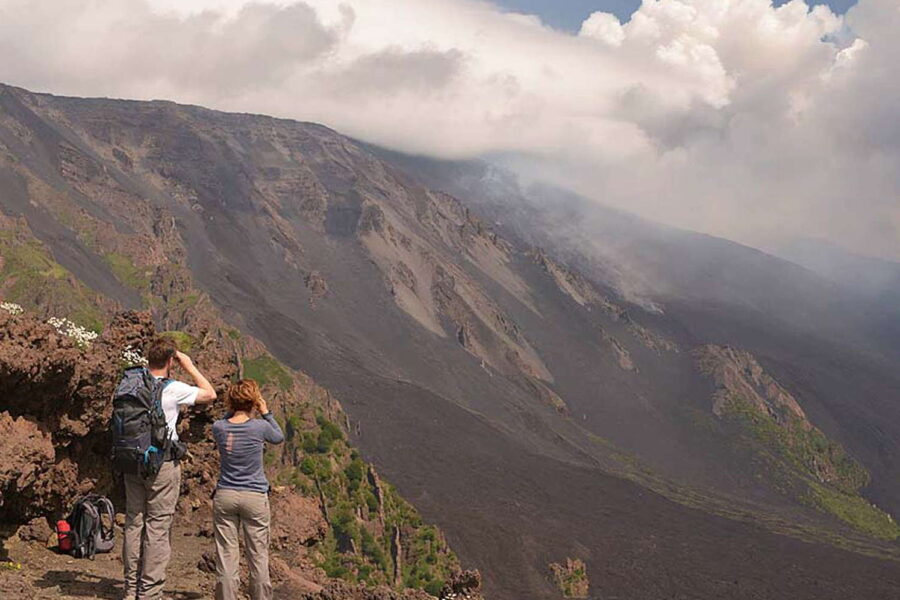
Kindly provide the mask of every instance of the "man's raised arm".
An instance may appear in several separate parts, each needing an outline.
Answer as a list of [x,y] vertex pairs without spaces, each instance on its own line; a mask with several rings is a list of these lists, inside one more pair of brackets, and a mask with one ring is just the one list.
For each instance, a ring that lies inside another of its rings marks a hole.
[[197,404],[204,404],[209,403],[216,399],[217,394],[209,382],[193,363],[192,359],[187,355],[179,351],[176,354],[176,359],[180,365],[193,379],[200,391],[195,402]]

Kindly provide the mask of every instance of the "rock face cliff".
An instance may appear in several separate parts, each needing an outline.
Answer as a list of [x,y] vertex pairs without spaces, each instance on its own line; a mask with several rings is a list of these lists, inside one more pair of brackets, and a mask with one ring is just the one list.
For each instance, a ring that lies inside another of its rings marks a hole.
[[[279,593],[295,597],[364,598],[430,598],[416,588],[425,587],[436,596],[463,576],[456,559],[437,530],[422,523],[415,511],[346,442],[346,433],[336,424],[345,420],[337,401],[302,374],[291,372],[273,360],[255,340],[213,327],[199,339],[184,331],[170,332],[186,350],[195,352],[200,366],[219,390],[241,374],[259,380],[277,418],[286,429],[286,444],[270,449],[266,457],[268,476],[275,484],[272,496],[272,570]],[[49,523],[69,512],[73,499],[94,491],[110,496],[118,508],[124,505],[121,482],[113,477],[109,464],[111,397],[121,369],[140,356],[140,349],[156,333],[150,313],[119,312],[96,339],[82,328],[37,319],[12,303],[0,310],[0,392],[5,400],[0,419],[0,463],[0,522],[9,525],[29,523],[17,532],[22,542],[34,540],[42,549],[49,536]],[[181,421],[181,436],[191,451],[183,463],[182,491],[176,525],[181,536],[198,537],[201,563],[211,564],[211,496],[217,475],[218,456],[209,441],[211,423],[224,409],[214,406],[209,411],[189,411]],[[190,578],[200,591],[210,592],[210,577]],[[26,563],[26,573],[38,577],[34,564]],[[473,598],[478,588],[464,588]],[[64,584],[58,592],[65,595],[69,588]],[[180,535],[174,543],[179,552]]]
[[750,353],[732,348],[707,345],[694,351],[699,369],[714,380],[716,390],[712,397],[712,412],[731,429],[733,444],[750,457],[756,467],[755,476],[767,478],[777,483],[782,490],[806,504],[826,510],[875,536],[896,539],[900,532],[891,516],[874,507],[858,494],[858,490],[870,482],[870,473],[847,452],[842,445],[830,439],[819,429],[812,424],[796,399],[766,372]]
[[[897,592],[893,520],[900,489],[889,482],[897,453],[893,427],[874,418],[890,404],[879,400],[900,384],[868,354],[792,332],[781,338],[782,314],[703,301],[702,290],[690,297],[655,294],[623,266],[590,253],[598,239],[552,235],[536,208],[516,205],[514,192],[435,184],[432,170],[355,142],[320,125],[220,112],[170,103],[59,98],[0,85],[0,296],[25,308],[25,315],[7,316],[11,328],[27,327],[70,370],[30,371],[13,360],[2,387],[33,378],[36,391],[15,401],[1,425],[30,443],[12,446],[5,483],[20,499],[0,505],[4,520],[18,524],[59,508],[56,478],[71,486],[108,485],[99,466],[86,459],[103,447],[98,434],[110,375],[87,353],[46,331],[49,317],[64,317],[99,333],[97,361],[124,348],[122,319],[172,335],[223,383],[239,373],[264,381],[290,440],[266,458],[286,511],[309,515],[277,532],[283,585],[342,588],[389,586],[397,593],[465,594],[478,577],[453,577],[461,562],[481,568],[487,595],[499,599],[558,598],[560,591],[546,565],[564,556],[583,563],[599,596],[781,598],[887,597]],[[638,245],[642,276],[661,277],[676,267],[715,301],[749,292],[740,273],[782,272],[745,248],[718,247],[719,255],[737,256],[730,270],[710,284],[702,254],[690,246],[660,243],[670,235],[649,227]],[[201,518],[214,470],[205,449],[211,415],[192,414],[184,423],[199,460],[185,481],[191,512]],[[820,385],[839,356],[882,376],[873,395],[844,387],[860,408],[851,415]],[[627,224],[598,230],[610,238],[638,231]],[[49,407],[38,390],[67,390]],[[29,344],[16,337],[10,354],[26,356]],[[865,434],[876,427],[878,449]],[[823,583],[809,596],[810,579]]]
[[[344,417],[337,402],[302,373],[291,372],[269,357],[258,341],[213,327],[199,339],[186,332],[171,332],[183,347],[197,356],[198,365],[220,391],[239,375],[256,376],[286,432],[286,444],[270,448],[266,456],[268,476],[273,483],[272,570],[279,593],[296,597],[364,598],[428,598],[421,586],[436,596],[463,577],[457,561],[438,530],[424,524],[415,511],[347,444],[345,432],[337,425]],[[149,312],[117,313],[96,339],[82,329],[45,322],[8,303],[0,312],[0,392],[6,400],[0,418],[0,463],[0,522],[10,525],[29,523],[17,532],[21,541],[47,542],[50,522],[68,513],[73,499],[90,492],[108,494],[119,508],[123,506],[121,482],[114,479],[109,464],[111,397],[121,369],[132,362],[156,331]],[[211,564],[211,496],[217,475],[217,454],[210,441],[212,421],[224,412],[220,405],[209,409],[188,411],[181,420],[180,435],[191,451],[183,463],[182,494],[178,506],[176,553],[183,535],[199,539],[200,563]],[[209,568],[205,577],[189,577],[204,593],[210,590]],[[34,565],[25,564],[26,572],[36,577]]]

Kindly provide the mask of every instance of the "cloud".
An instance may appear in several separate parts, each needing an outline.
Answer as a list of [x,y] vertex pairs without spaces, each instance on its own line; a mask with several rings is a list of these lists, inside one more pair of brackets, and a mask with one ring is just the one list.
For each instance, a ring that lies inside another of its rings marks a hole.
[[459,51],[453,50],[443,51],[427,50],[405,51],[399,48],[389,48],[357,58],[343,69],[323,77],[325,84],[329,85],[331,93],[347,96],[392,95],[402,93],[409,93],[425,96],[434,91],[445,89],[462,69],[463,56]]
[[900,72],[893,57],[900,55],[900,12],[894,0],[864,0],[843,18],[820,6],[811,9],[800,0],[774,8],[769,0],[647,0],[626,24],[604,12],[589,16],[576,36],[552,30],[532,16],[511,14],[479,0],[279,0],[259,4],[236,0],[61,0],[52,4],[17,0],[0,0],[0,80],[30,88],[69,94],[171,99],[229,110],[251,111],[322,122],[350,135],[400,150],[454,158],[493,155],[602,201],[665,222],[760,245],[785,236],[825,237],[861,252],[900,258]]
[[579,35],[597,39],[615,47],[621,46],[625,38],[625,33],[621,23],[615,15],[603,12],[594,12],[582,24]]
[[83,95],[110,95],[144,97],[165,95],[215,102],[223,97],[253,89],[278,89],[286,79],[322,59],[336,47],[342,28],[322,26],[313,7],[300,3],[284,6],[252,4],[243,7],[229,19],[209,10],[185,17],[174,14],[159,14],[147,2],[128,0],[61,0],[52,4],[0,0],[0,75],[5,81],[37,88]]

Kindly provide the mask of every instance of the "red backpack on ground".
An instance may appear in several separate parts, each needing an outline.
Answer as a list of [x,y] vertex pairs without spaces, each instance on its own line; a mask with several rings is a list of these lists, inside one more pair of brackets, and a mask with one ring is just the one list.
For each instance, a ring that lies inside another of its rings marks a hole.
[[71,553],[74,546],[74,538],[68,521],[63,519],[56,522],[56,529],[59,551],[65,553]]

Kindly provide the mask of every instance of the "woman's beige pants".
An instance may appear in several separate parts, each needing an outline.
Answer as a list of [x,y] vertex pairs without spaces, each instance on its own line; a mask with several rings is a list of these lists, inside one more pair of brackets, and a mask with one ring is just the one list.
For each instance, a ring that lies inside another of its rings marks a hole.
[[272,600],[272,589],[269,572],[268,557],[270,515],[268,495],[260,492],[218,489],[214,498],[214,526],[216,550],[216,564],[217,580],[215,592],[217,600],[237,600],[239,587],[239,537],[242,537],[250,573],[250,596],[252,600]]

